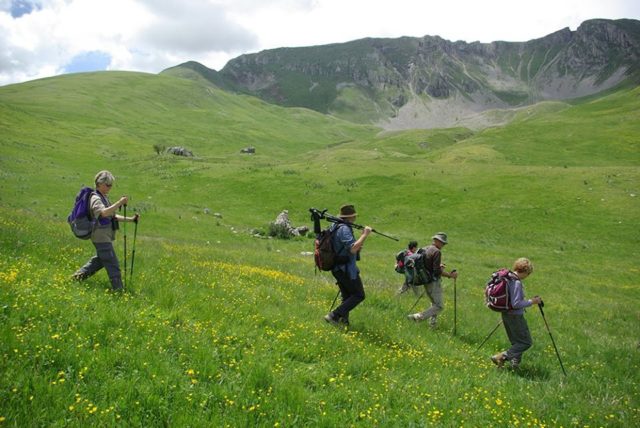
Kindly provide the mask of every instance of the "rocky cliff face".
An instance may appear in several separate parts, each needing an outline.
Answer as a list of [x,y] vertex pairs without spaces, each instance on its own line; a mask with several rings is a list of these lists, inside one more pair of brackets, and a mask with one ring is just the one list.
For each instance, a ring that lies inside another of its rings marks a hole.
[[520,107],[544,100],[568,99],[593,94],[610,88],[628,79],[637,79],[640,74],[640,20],[591,20],[585,22],[575,31],[564,29],[539,39],[521,43],[504,42],[482,43],[451,42],[438,37],[383,39],[364,39],[347,43],[312,47],[273,49],[232,59],[218,74],[229,87],[287,106],[302,106],[361,122],[376,123],[389,129],[455,126],[489,109]]

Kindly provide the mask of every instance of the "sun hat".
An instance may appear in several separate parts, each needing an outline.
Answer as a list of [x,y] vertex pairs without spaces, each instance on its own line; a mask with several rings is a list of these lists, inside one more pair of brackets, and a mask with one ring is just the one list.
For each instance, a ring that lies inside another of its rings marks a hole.
[[436,239],[445,244],[448,244],[447,238],[447,234],[443,232],[437,232],[432,238],[432,239]]
[[339,217],[342,218],[346,218],[355,217],[357,214],[353,205],[344,205],[340,207],[340,212]]

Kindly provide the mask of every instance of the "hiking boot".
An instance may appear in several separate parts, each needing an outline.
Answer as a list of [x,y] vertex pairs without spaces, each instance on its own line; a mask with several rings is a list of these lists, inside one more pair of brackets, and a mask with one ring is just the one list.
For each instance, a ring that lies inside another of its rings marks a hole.
[[330,324],[337,326],[339,325],[339,319],[337,319],[331,314],[333,313],[328,313],[330,314],[325,315],[324,318],[325,321]]
[[502,368],[506,359],[506,353],[502,352],[491,356],[491,360],[498,368]]
[[341,325],[348,327],[350,324],[349,319],[345,317],[339,317],[338,322]]
[[407,315],[407,317],[408,319],[413,321],[418,322],[422,321],[422,318],[421,318],[419,313],[414,313],[416,314],[411,314]]
[[87,274],[80,272],[76,272],[70,277],[74,280],[79,282],[85,280],[88,276]]
[[429,324],[430,328],[434,329],[437,328],[437,318],[435,317],[431,317],[429,320]]

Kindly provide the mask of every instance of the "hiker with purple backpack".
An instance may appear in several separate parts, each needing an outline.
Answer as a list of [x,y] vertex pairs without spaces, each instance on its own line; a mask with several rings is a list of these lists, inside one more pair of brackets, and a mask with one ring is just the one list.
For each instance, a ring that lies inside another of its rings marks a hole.
[[502,367],[507,360],[513,369],[518,368],[520,364],[523,353],[532,346],[532,340],[526,319],[524,318],[525,308],[535,305],[540,305],[542,300],[538,295],[530,299],[525,298],[523,282],[533,271],[533,264],[526,258],[520,258],[515,261],[512,270],[509,274],[507,286],[508,288],[508,310],[501,311],[502,319],[506,333],[512,346],[507,351],[501,352],[492,356],[491,359],[498,367]]
[[91,276],[104,267],[108,274],[113,291],[122,291],[124,287],[119,262],[114,249],[113,244],[120,222],[137,222],[140,215],[136,213],[133,217],[124,216],[117,214],[119,208],[128,204],[128,198],[124,195],[111,205],[107,197],[116,179],[109,171],[104,170],[97,173],[94,180],[95,184],[95,191],[91,192],[88,204],[89,213],[94,222],[90,238],[96,249],[96,254],[83,266],[74,273],[72,277],[77,280],[81,281]]

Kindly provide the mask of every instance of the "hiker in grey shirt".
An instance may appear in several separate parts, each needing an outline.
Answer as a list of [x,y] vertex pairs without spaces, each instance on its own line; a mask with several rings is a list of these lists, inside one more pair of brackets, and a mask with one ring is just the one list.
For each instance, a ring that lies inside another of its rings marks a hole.
[[132,217],[126,217],[116,214],[117,210],[128,202],[128,198],[124,196],[111,205],[107,197],[113,185],[115,178],[110,172],[105,170],[98,173],[95,177],[95,190],[90,197],[90,206],[91,218],[96,219],[96,223],[91,236],[91,240],[96,249],[96,254],[83,266],[72,275],[74,279],[81,281],[91,276],[104,267],[109,277],[113,291],[119,291],[123,289],[122,277],[118,259],[113,246],[119,222],[125,221],[130,222],[138,222],[139,214]]
[[524,316],[525,308],[534,305],[540,304],[542,300],[538,295],[530,299],[526,299],[524,293],[524,287],[522,281],[528,277],[533,271],[533,265],[527,258],[520,258],[514,262],[513,271],[518,279],[510,279],[508,283],[508,288],[510,299],[510,309],[502,313],[502,320],[511,345],[508,350],[492,356],[491,359],[498,367],[502,367],[506,361],[509,361],[512,368],[518,368],[521,362],[522,354],[532,346],[532,340],[526,320]]

